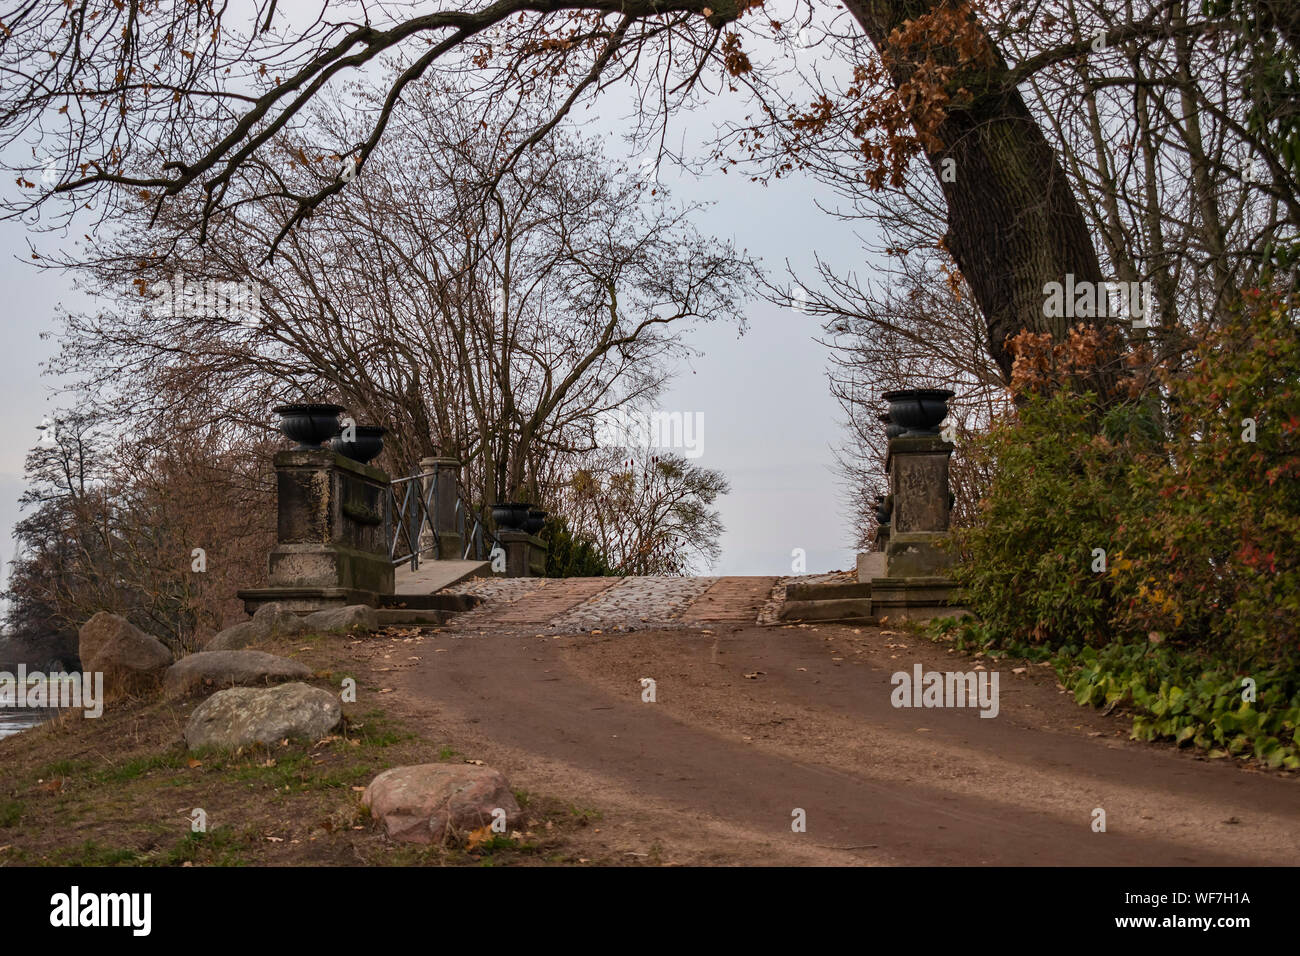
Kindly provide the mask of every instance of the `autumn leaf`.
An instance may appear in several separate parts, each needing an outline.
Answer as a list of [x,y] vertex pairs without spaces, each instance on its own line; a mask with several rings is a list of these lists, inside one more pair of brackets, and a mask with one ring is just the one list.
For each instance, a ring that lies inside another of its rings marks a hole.
[[479,845],[491,839],[492,831],[490,823],[471,832],[467,839],[466,847],[468,851],[472,852],[477,849]]

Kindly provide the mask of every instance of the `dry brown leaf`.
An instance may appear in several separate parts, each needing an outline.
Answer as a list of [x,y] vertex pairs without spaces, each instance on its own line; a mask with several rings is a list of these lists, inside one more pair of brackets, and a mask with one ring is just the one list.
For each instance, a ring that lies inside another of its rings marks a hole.
[[490,823],[471,832],[468,837],[466,846],[467,850],[471,852],[478,848],[479,845],[491,839],[492,830]]

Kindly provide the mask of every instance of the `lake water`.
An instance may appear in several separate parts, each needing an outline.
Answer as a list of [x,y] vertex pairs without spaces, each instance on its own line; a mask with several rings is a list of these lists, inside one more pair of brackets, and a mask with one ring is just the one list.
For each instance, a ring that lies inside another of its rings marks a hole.
[[[13,707],[14,695],[11,689],[6,688],[6,692],[0,692],[0,739],[37,725],[53,717],[57,712],[56,708]],[[46,694],[50,692],[47,687]]]
[[2,707],[0,711],[0,739],[37,725],[52,717],[56,711],[49,709],[37,709]]

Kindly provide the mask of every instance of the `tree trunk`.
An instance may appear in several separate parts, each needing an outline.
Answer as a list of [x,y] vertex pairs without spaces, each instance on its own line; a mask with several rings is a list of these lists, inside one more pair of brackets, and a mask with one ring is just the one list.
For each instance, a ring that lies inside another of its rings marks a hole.
[[[1069,185],[1065,171],[1018,91],[999,89],[1007,65],[980,25],[994,64],[982,78],[984,92],[972,88],[968,64],[961,82],[976,95],[969,108],[950,109],[934,133],[942,147],[926,154],[944,192],[948,208],[947,250],[952,254],[986,319],[990,353],[1009,382],[1013,360],[1006,347],[1007,339],[1021,331],[1048,332],[1058,341],[1080,320],[1044,315],[1044,286],[1073,274],[1075,281],[1101,282],[1103,277],[1084,215]],[[942,6],[941,0],[846,0],[846,5],[880,53],[887,54],[889,34],[906,20],[914,20]],[[895,50],[893,61],[886,56],[895,88],[908,80],[917,65]]]

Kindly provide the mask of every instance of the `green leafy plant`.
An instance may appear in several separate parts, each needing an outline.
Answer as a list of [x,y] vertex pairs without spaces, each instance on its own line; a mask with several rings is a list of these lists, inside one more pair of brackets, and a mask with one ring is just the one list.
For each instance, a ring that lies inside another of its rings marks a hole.
[[609,576],[614,573],[605,558],[597,551],[594,541],[572,534],[567,522],[562,516],[551,515],[547,518],[542,534],[548,544],[546,568],[546,577],[590,577]]
[[[993,649],[1051,661],[1079,703],[1131,711],[1134,737],[1198,746],[1217,756],[1252,756],[1273,767],[1300,768],[1295,732],[1300,712],[1300,473],[1300,337],[1294,304],[1273,296],[1247,292],[1229,319],[1201,333],[1191,359],[1175,368],[1158,368],[1142,383],[1134,377],[1102,401],[1069,378],[1057,344],[1015,373],[1023,388],[1016,411],[974,442],[970,454],[983,456],[994,476],[975,525],[952,534],[959,560],[953,572],[975,617],[945,627],[960,648]],[[1255,682],[1255,700],[1244,697],[1246,677]]]

